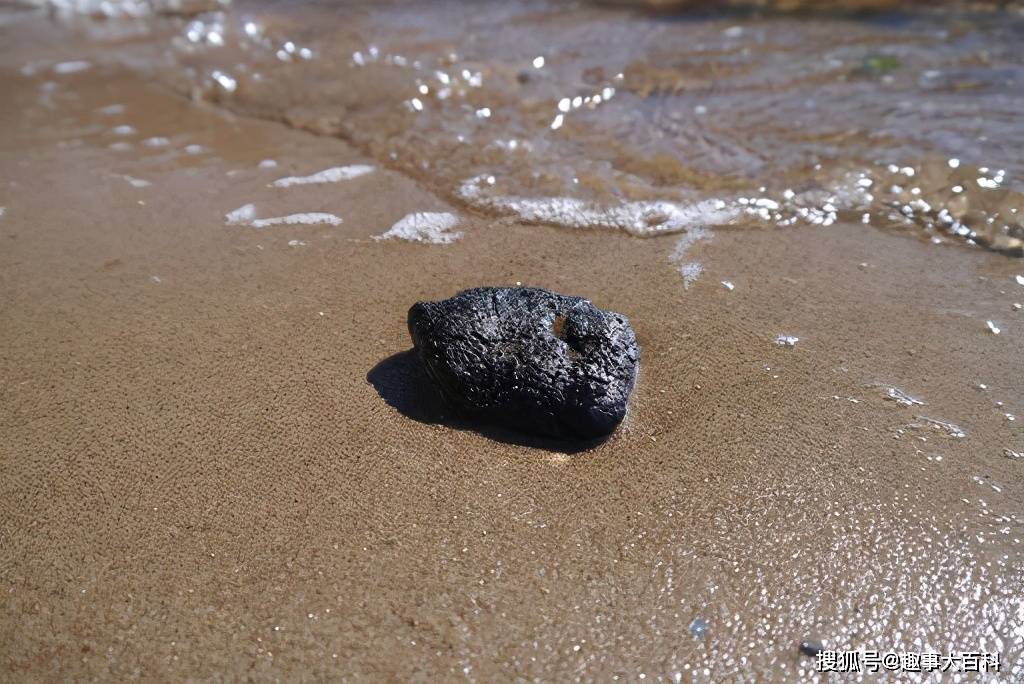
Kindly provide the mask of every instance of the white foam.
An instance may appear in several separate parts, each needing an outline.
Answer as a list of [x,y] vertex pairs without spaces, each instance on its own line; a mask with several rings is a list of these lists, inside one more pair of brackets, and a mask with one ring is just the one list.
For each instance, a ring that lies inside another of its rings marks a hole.
[[488,178],[482,176],[467,180],[461,185],[458,193],[461,198],[480,208],[516,216],[522,221],[576,228],[605,228],[620,229],[637,236],[647,236],[678,232],[699,227],[727,224],[741,214],[738,208],[718,199],[704,200],[688,204],[669,201],[637,201],[611,205],[603,205],[574,198],[560,197],[528,198],[512,196],[483,196],[481,180],[491,184]]
[[674,262],[681,261],[689,251],[693,245],[698,242],[710,239],[711,235],[710,231],[702,227],[698,227],[688,231],[679,238],[669,259]]
[[418,242],[426,242],[436,244],[448,244],[463,237],[463,232],[448,232],[459,223],[459,217],[449,212],[415,212],[407,215],[394,224],[391,229],[374,238],[379,240],[396,239]]
[[127,136],[134,135],[136,132],[135,128],[129,125],[120,125],[113,128],[112,130],[113,134]]
[[219,86],[229,93],[234,92],[237,88],[237,80],[233,77],[218,70],[214,70],[210,76]]
[[113,104],[97,109],[96,111],[101,114],[106,115],[118,115],[124,113],[126,107],[122,104]]
[[0,218],[2,218],[6,212],[6,207],[2,206],[0,206]]
[[189,144],[184,148],[186,153],[192,155],[202,154],[207,151],[202,145],[194,144]]
[[643,236],[676,232],[703,225],[715,225],[727,222],[736,216],[736,212],[724,212],[715,201],[705,201],[690,205],[683,205],[665,201],[652,201],[632,202],[610,207],[601,206],[570,198],[525,199],[515,198],[496,198],[491,207],[509,211],[526,222],[551,224],[575,228],[605,228],[620,229],[637,236]]
[[341,218],[329,213],[314,212],[310,213],[299,213],[281,217],[276,217],[264,219],[258,219],[251,221],[250,225],[256,228],[263,228],[276,225],[294,225],[298,224],[309,225],[314,225],[323,224],[336,226],[343,222]]
[[684,289],[689,289],[697,280],[703,272],[704,268],[700,262],[685,262],[678,267],[683,280]]
[[170,144],[169,138],[159,136],[155,136],[145,139],[142,144],[148,147],[164,147]]
[[48,0],[37,4],[45,4],[52,12],[62,15],[83,15],[102,18],[133,17],[137,18],[147,16],[153,13],[149,3],[145,0]]
[[91,63],[83,60],[76,60],[58,63],[53,68],[53,70],[56,74],[65,75],[80,72],[91,68]]
[[28,62],[22,65],[19,71],[24,77],[31,77],[37,74],[42,65],[37,61],[33,62]]
[[669,260],[679,266],[679,272],[683,279],[684,289],[689,289],[697,280],[703,272],[703,265],[696,261],[683,262],[685,257],[694,244],[700,241],[710,239],[711,235],[710,231],[700,226],[684,233],[677,242]]
[[81,15],[97,18],[142,18],[154,15],[179,15],[190,16],[203,12],[221,11],[230,5],[230,0],[25,0],[25,4],[44,6],[54,13],[60,15]]
[[775,343],[780,346],[789,347],[795,347],[798,342],[800,338],[792,335],[779,334],[775,339]]
[[296,185],[316,184],[336,182],[353,179],[373,171],[374,167],[367,165],[351,165],[327,169],[311,175],[299,177],[295,176],[282,178],[270,184],[271,187],[288,187]]
[[278,165],[276,161],[272,159],[264,159],[259,162],[258,168],[265,169],[274,168]]
[[254,204],[249,203],[229,212],[225,216],[225,221],[230,225],[236,225],[246,223],[256,218],[256,208]]
[[293,239],[288,241],[288,246],[293,247],[305,246],[309,243],[303,240]]
[[151,182],[146,180],[134,177],[128,175],[124,175],[123,178],[131,185],[136,188],[142,188],[151,186],[153,184]]

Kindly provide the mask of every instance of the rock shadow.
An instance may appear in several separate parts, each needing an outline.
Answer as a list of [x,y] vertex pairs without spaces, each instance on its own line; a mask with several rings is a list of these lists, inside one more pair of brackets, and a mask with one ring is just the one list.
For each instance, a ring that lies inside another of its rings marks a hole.
[[386,358],[375,365],[367,374],[367,380],[385,402],[405,416],[422,423],[441,425],[454,429],[472,431],[495,441],[562,453],[577,453],[589,450],[607,441],[607,437],[594,440],[563,440],[530,435],[478,420],[464,414],[447,402],[434,385],[415,350],[409,349]]

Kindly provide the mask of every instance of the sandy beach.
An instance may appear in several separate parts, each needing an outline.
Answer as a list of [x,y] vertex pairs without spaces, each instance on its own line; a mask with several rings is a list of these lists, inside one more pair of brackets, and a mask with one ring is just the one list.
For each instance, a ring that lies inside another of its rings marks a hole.
[[[366,146],[188,96],[169,79],[131,66],[152,36],[102,38],[31,12],[10,10],[0,30],[0,391],[0,678],[9,681],[318,681],[840,681],[815,673],[799,642],[815,639],[834,649],[999,653],[1002,670],[989,681],[1018,681],[1024,644],[1022,524],[1024,493],[1024,262],[1013,255],[841,218],[827,226],[760,227],[753,222],[640,238],[620,230],[571,228],[489,213],[459,202]],[[470,286],[520,284],[581,296],[630,317],[642,350],[640,377],[625,422],[610,440],[589,450],[495,438],[447,410],[411,358],[405,312],[416,301],[442,299]],[[415,212],[451,212],[462,235],[443,244],[378,238]],[[256,220],[320,213],[341,222],[255,225],[224,218],[249,203]],[[372,170],[337,182],[272,186],[275,181],[365,164]],[[683,279],[680,262],[700,264],[699,277]]]

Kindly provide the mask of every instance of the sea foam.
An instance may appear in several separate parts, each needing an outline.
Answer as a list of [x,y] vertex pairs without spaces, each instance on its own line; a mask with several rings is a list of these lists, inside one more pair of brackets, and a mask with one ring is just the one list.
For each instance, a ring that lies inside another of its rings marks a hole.
[[292,176],[279,179],[270,184],[270,187],[288,187],[298,185],[329,183],[353,179],[373,171],[374,167],[367,165],[351,165],[331,168],[306,176]]
[[419,242],[427,242],[437,244],[448,244],[464,236],[462,232],[448,232],[459,223],[459,219],[456,215],[446,212],[415,212],[407,215],[394,224],[391,229],[374,238],[378,240],[397,239]]
[[573,228],[606,228],[622,230],[636,236],[649,236],[729,223],[740,215],[740,209],[722,200],[711,199],[688,203],[661,200],[624,202],[620,204],[607,205],[569,197],[552,197],[532,198],[513,196],[485,196],[482,191],[481,176],[462,182],[458,192],[460,198],[477,208],[514,216],[527,223],[547,224]]
[[308,225],[316,225],[323,224],[335,226],[340,225],[343,221],[341,218],[333,214],[320,212],[313,212],[309,213],[298,213],[280,217],[275,217],[263,219],[256,219],[251,221],[250,225],[255,228],[263,228],[276,225],[295,225],[299,224]]

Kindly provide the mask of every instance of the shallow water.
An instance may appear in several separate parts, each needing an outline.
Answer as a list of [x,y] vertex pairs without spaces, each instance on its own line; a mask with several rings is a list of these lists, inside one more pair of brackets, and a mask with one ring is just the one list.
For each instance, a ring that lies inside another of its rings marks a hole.
[[[854,221],[910,232],[934,240],[974,243],[1019,255],[1024,244],[1021,214],[1024,166],[1014,143],[1024,132],[1024,15],[1017,11],[926,11],[868,14],[648,13],[632,8],[533,0],[521,3],[389,2],[350,6],[331,3],[252,2],[221,11],[156,16],[82,24],[82,30],[113,43],[134,42],[133,65],[195,98],[355,143],[383,164],[411,175],[437,193],[485,214],[512,216],[522,221],[582,228],[615,228],[642,237],[715,225],[824,227]],[[106,14],[139,15],[120,6],[100,3]],[[89,67],[73,61],[54,66],[55,71]]]
[[399,1],[351,10],[329,5],[251,4],[183,21],[167,51],[175,67],[163,74],[197,96],[243,111],[354,142],[383,163],[412,175],[436,191],[480,211],[562,226],[615,228],[644,236],[710,225],[831,225],[842,219],[917,232],[936,241],[953,238],[1019,254],[1024,236],[1020,215],[1023,165],[1013,142],[1024,134],[1024,17],[1011,12],[884,14],[860,16],[646,14],[628,9],[535,1],[513,4],[432,3],[428,8]]

